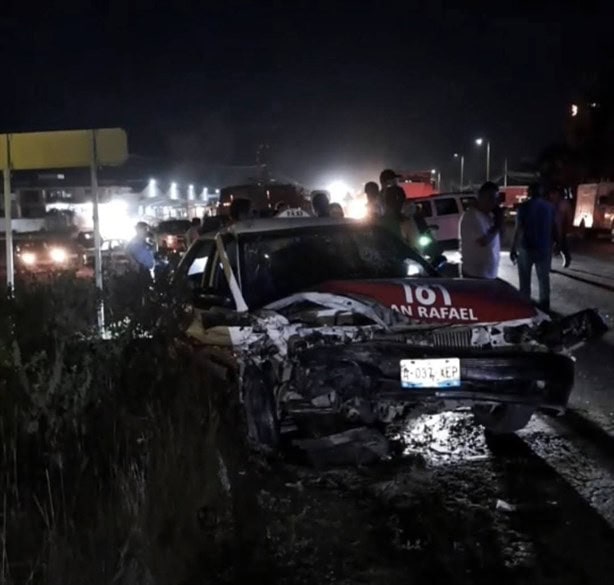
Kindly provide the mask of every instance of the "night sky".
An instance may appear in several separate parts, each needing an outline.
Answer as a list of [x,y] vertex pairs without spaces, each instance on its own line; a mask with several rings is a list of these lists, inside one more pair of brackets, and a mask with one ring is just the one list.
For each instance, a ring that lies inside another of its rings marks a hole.
[[407,170],[437,167],[446,175],[457,172],[451,156],[456,150],[466,154],[468,177],[480,180],[484,155],[472,143],[479,134],[491,138],[494,175],[507,155],[514,165],[534,159],[542,147],[560,138],[570,103],[604,77],[613,57],[614,21],[606,3],[526,2],[526,9],[492,2],[471,2],[463,9],[441,2],[178,2],[172,3],[154,2],[89,2],[58,2],[62,9],[0,15],[0,43],[5,83],[0,99],[0,131],[11,131],[121,125],[128,130],[132,154],[149,158],[153,167],[171,164],[181,180],[206,180],[218,167],[254,164],[259,143],[270,144],[268,160],[274,173],[318,187],[335,178],[359,182],[387,166]]

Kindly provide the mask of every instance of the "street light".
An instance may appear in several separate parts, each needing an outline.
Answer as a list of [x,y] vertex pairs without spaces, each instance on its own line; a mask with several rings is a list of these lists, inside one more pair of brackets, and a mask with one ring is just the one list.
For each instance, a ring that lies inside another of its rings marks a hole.
[[431,169],[431,174],[436,183],[437,187],[437,191],[440,191],[441,183],[441,173],[436,170],[438,169]]
[[486,141],[486,181],[490,181],[490,140],[481,138],[476,138],[475,143],[479,148]]
[[459,191],[463,192],[462,191],[463,189],[464,173],[464,155],[458,153],[454,153],[454,158],[456,158],[460,159],[460,172]]

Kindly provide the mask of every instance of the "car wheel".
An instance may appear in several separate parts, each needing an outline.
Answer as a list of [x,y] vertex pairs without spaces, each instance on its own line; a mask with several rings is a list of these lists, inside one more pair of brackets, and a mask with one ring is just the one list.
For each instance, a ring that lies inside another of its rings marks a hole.
[[524,428],[528,423],[535,411],[534,407],[523,405],[507,404],[505,405],[498,405],[494,407],[481,405],[477,405],[473,409],[474,418],[477,423],[485,427],[485,430],[495,434],[509,434]]
[[245,371],[242,391],[243,401],[246,416],[248,436],[250,440],[258,445],[274,448],[279,447],[279,424],[274,394],[271,387],[265,381],[261,371],[255,367],[248,367]]

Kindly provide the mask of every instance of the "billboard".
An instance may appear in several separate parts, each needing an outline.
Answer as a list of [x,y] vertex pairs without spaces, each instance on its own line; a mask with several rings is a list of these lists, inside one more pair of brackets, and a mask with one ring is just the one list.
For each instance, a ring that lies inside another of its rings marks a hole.
[[[43,132],[17,133],[8,135],[10,146],[10,165],[12,170],[32,170],[89,167],[92,160],[93,138],[93,132],[96,138],[96,160],[99,166],[115,166],[123,164],[127,160],[128,154],[127,137],[125,131],[119,128],[108,128],[95,130],[78,130]],[[0,168],[7,168],[7,134],[0,134]]]

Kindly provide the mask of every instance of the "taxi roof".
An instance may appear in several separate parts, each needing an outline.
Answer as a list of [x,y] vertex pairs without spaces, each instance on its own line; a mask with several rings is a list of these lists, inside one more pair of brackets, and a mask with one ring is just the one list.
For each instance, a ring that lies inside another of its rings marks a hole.
[[280,218],[272,217],[274,218],[256,218],[238,222],[222,229],[204,235],[203,237],[210,237],[218,233],[225,233],[237,236],[244,234],[248,234],[272,232],[304,228],[326,226],[356,225],[360,221],[352,219],[321,218],[315,217],[302,217]]

